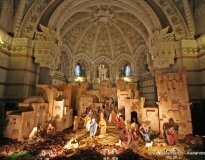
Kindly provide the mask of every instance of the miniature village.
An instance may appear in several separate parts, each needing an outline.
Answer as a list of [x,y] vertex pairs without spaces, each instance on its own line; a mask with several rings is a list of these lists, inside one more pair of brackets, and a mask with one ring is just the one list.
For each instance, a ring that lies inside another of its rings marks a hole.
[[101,80],[99,90],[87,90],[87,83],[80,83],[74,86],[70,84],[63,84],[58,86],[40,85],[36,85],[36,96],[26,98],[23,102],[18,104],[18,110],[14,110],[6,112],[6,116],[7,124],[0,142],[0,159],[27,159],[111,159],[163,159],[192,159],[200,157],[196,159],[204,159],[204,137],[192,135],[192,128],[189,99],[187,94],[186,75],[185,70],[177,73],[171,73],[163,74],[160,72],[156,72],[156,83],[158,91],[158,107],[148,106],[143,105],[146,99],[140,96],[139,91],[135,83],[127,83],[122,79],[118,79],[116,87],[110,87],[109,80]]

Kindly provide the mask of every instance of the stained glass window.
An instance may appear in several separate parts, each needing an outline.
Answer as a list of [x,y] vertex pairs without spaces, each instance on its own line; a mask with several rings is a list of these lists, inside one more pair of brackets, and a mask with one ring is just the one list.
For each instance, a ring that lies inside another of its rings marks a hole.
[[75,76],[82,76],[81,67],[82,66],[78,63],[77,65],[76,63],[75,72]]
[[128,64],[126,64],[124,68],[125,76],[130,76],[131,74],[130,65]]

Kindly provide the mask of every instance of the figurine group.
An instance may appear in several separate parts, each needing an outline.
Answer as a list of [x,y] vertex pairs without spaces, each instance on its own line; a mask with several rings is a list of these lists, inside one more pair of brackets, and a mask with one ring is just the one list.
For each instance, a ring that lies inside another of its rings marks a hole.
[[178,126],[178,124],[174,122],[173,118],[170,118],[169,121],[170,122],[164,123],[163,127],[164,131],[164,134],[166,138],[167,142],[169,145],[173,145],[177,143]]
[[[106,134],[106,129],[107,125],[106,124],[106,120],[104,119],[104,115],[101,111],[101,113],[99,113],[99,119],[98,117],[99,121],[97,125],[96,118],[94,116],[92,109],[89,110],[89,112],[86,108],[87,113],[88,112],[84,118],[83,117],[84,121],[84,129],[85,127],[86,131],[89,131],[90,133],[90,137],[94,137],[95,136],[97,132],[97,128],[99,127],[100,129],[100,136],[105,136]],[[79,126],[80,118],[82,117],[76,116],[74,118],[73,127],[73,131],[77,131]]]
[[[138,133],[140,134],[143,140],[147,143],[153,144],[151,142],[150,136],[152,131],[146,122],[142,123],[140,127],[138,129],[138,123],[137,123],[135,118],[133,118],[133,123],[129,122],[127,122],[125,126],[124,121],[124,116],[123,109],[119,110],[118,110],[117,106],[113,107],[113,102],[112,98],[109,98],[105,100],[105,102],[102,108],[97,108],[98,110],[97,112],[90,109],[86,108],[85,112],[84,123],[84,128],[88,131],[90,132],[90,137],[94,137],[95,136],[97,132],[97,128],[99,127],[100,131],[100,135],[98,136],[104,137],[106,134],[106,129],[107,127],[106,120],[110,123],[116,123],[116,128],[121,130],[119,142],[126,142],[127,144],[127,148],[133,147],[137,145]],[[173,145],[173,144],[177,143],[177,133],[178,127],[172,118],[171,118],[167,124],[165,123],[163,127],[164,129],[165,136],[169,145]],[[73,131],[77,131],[79,126],[78,125],[82,117],[76,116],[74,118],[73,127]]]

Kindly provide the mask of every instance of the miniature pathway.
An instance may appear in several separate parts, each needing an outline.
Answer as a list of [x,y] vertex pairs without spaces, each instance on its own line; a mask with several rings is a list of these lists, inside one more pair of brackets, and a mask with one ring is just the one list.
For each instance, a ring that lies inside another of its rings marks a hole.
[[[164,139],[160,139],[162,145],[154,140],[153,146],[150,148],[146,148],[145,146],[145,142],[140,138],[139,137],[138,143],[138,147],[132,151],[145,158],[139,158],[142,159],[148,159],[152,160],[154,159],[158,160],[173,159],[180,159],[187,160],[187,158],[183,156],[185,152],[183,144],[177,143],[179,144],[173,146],[167,145],[164,141]],[[100,144],[104,146],[115,146],[116,143],[118,143],[121,131],[122,130],[117,129],[116,127],[116,123],[111,123],[107,122],[107,134],[106,136],[101,138],[99,137],[100,131],[100,129],[98,128],[96,136],[94,139],[89,136],[89,131],[87,131],[83,128],[84,129],[78,129],[80,130],[76,133],[69,134],[67,138],[68,139],[77,135],[77,140],[79,143],[79,148],[83,148],[88,146],[88,144],[91,145]],[[122,142],[121,148],[125,148],[126,144]],[[173,148],[177,148],[178,152],[178,153],[173,152]],[[164,151],[167,149],[167,152]]]

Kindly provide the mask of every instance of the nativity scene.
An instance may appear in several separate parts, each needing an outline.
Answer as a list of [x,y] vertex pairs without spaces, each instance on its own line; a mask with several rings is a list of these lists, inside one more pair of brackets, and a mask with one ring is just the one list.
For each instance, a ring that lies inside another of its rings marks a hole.
[[[178,140],[183,139],[188,135],[192,134],[192,127],[190,113],[190,109],[187,95],[183,92],[187,92],[186,81],[186,72],[182,71],[178,73],[170,74],[164,74],[158,71],[156,73],[156,84],[158,88],[158,108],[145,105],[146,98],[140,97],[140,93],[135,83],[127,83],[122,79],[118,79],[116,87],[109,88],[109,81],[105,80],[100,81],[100,86],[107,83],[107,87],[102,87],[98,90],[86,90],[87,83],[79,83],[77,88],[78,101],[76,102],[77,110],[76,115],[73,115],[73,108],[69,105],[73,104],[71,96],[75,86],[64,84],[58,86],[57,88],[44,85],[39,85],[35,88],[38,96],[29,97],[19,104],[18,110],[10,111],[6,113],[9,122],[4,132],[4,137],[16,139],[22,143],[26,143],[34,145],[47,140],[52,139],[63,133],[64,137],[60,142],[65,151],[64,154],[69,150],[85,147],[96,147],[99,145],[111,145],[111,148],[122,151],[128,149],[135,150],[143,146],[149,149],[153,146],[169,148],[168,147],[176,146],[178,152],[185,152]],[[184,99],[174,101],[171,92],[174,92],[175,95],[183,95]],[[52,154],[51,158],[58,153],[50,147]],[[202,146],[202,138],[197,143]],[[93,94],[97,96],[97,101],[93,98]],[[99,153],[104,154],[102,149]],[[52,100],[47,102],[45,100]]]
[[17,159],[36,160],[63,159],[78,160],[82,159],[89,160],[148,160],[181,159],[185,160],[192,159],[205,159],[205,129],[203,125],[205,110],[205,67],[204,63],[205,57],[205,24],[201,17],[205,15],[205,1],[196,0],[192,1],[152,0],[147,1],[129,0],[84,0],[80,1],[64,0],[24,0],[20,1],[12,0],[1,0],[0,14],[0,69],[0,159],[4,160]]

